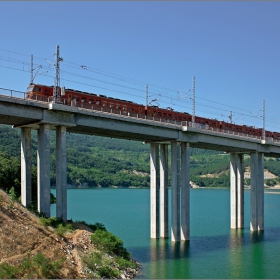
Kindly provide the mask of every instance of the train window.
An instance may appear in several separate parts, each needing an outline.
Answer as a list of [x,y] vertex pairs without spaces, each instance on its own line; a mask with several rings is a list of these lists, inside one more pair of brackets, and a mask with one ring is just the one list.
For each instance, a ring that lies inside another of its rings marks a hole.
[[34,86],[29,86],[31,87],[28,87],[27,91],[30,92],[32,92],[34,90]]
[[75,96],[74,99],[77,101],[79,101],[79,97]]
[[130,111],[133,112],[134,110],[134,108],[132,107],[130,107]]
[[121,109],[121,105],[119,104],[117,104],[116,107],[117,109]]
[[123,105],[123,110],[126,111],[127,110],[127,106],[125,105]]
[[110,108],[113,108],[114,107],[114,103],[110,103]]
[[96,103],[98,105],[102,104],[101,103],[100,100],[97,100]]
[[186,121],[186,117],[183,117],[183,121]]
[[158,112],[158,116],[162,116],[162,113],[160,112]]
[[37,92],[41,92],[41,88],[37,87],[34,87],[34,91]]
[[92,103],[94,103],[94,100],[90,99],[89,100],[90,105]]
[[142,108],[140,106],[138,110],[141,114],[142,111]]
[[86,98],[82,98],[81,100],[82,102],[86,102]]
[[163,117],[166,118],[167,114],[165,113],[163,113]]
[[103,102],[103,106],[106,107],[107,107],[108,103],[104,101]]
[[180,116],[178,116],[178,120],[181,121],[182,119],[182,117]]
[[172,115],[170,114],[168,114],[168,118],[171,119],[172,119]]

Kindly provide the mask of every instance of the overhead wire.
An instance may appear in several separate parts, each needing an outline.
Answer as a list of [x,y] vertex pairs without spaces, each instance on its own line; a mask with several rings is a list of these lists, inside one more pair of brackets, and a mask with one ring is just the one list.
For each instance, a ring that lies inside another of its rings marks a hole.
[[[108,89],[107,85],[113,86],[128,90],[132,90],[138,92],[144,92],[144,89],[147,83],[134,79],[129,78],[93,68],[85,65],[81,65],[65,60],[63,61],[65,66],[86,71],[114,79],[124,83],[135,85],[131,86],[115,83],[117,82],[111,82],[107,80],[94,78],[79,74],[63,70],[60,71],[64,74],[71,75],[76,77],[106,84],[106,87],[78,82],[64,77],[63,80],[69,82],[114,92],[132,96],[139,98],[143,98],[143,95],[134,94],[123,91],[125,90]],[[191,103],[189,106],[178,104],[179,101],[182,101],[183,97],[178,97],[178,90],[152,84],[149,83],[149,96],[160,93],[161,98],[159,102],[169,105],[174,105],[180,108],[187,108],[191,109]],[[227,109],[202,103],[196,101],[197,111],[201,112],[205,112],[213,115],[217,115],[217,111],[213,112],[209,108],[226,112],[229,110]],[[196,95],[196,99],[199,99],[229,108],[231,108],[243,112],[243,116],[252,119],[258,118],[260,116],[254,116],[246,110],[211,100]],[[12,59],[9,57],[0,56],[0,60],[19,64],[30,65],[30,63],[16,59]],[[34,56],[32,58],[43,60],[44,62],[48,62],[48,66],[37,63],[35,68],[41,66],[41,68],[49,71],[52,62],[45,58]],[[266,116],[266,121],[272,123],[279,123],[278,119],[272,116]],[[13,54],[22,55],[26,57],[29,55],[0,49],[0,51],[5,51]],[[0,65],[2,67],[27,72],[27,70],[18,69],[14,67]],[[240,114],[240,112],[232,111],[235,114]],[[46,74],[44,75],[47,77],[54,78]],[[192,99],[190,96],[186,98]],[[166,101],[170,98],[170,102]]]

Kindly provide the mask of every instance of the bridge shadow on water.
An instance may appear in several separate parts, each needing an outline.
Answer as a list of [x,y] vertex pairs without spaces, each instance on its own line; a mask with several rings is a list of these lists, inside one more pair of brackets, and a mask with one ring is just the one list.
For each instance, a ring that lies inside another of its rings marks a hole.
[[192,237],[190,241],[171,242],[170,238],[151,239],[150,246],[131,247],[130,249],[135,259],[142,263],[172,259],[182,259],[202,256],[208,253],[221,251],[222,250],[233,250],[243,248],[247,246],[252,246],[257,243],[267,243],[280,242],[280,227],[278,228],[267,228],[263,231],[257,232],[251,232],[247,229],[243,230],[230,230],[229,235],[206,236]]

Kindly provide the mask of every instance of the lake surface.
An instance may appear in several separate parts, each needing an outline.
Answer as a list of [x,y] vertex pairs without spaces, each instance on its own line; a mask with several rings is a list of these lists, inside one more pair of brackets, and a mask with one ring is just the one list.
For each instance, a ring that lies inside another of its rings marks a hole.
[[[243,230],[230,230],[230,194],[229,189],[192,189],[190,194],[191,200],[191,216],[190,229],[191,241],[173,243],[169,239],[150,240],[150,194],[149,189],[68,189],[68,219],[83,220],[89,223],[101,222],[105,225],[106,229],[122,239],[126,248],[131,252],[133,258],[141,262],[141,271],[137,278],[274,278],[280,278],[280,190],[265,190],[265,230],[262,232],[250,233],[250,191],[245,189],[245,221]],[[51,212],[55,217],[55,205],[52,205]]]

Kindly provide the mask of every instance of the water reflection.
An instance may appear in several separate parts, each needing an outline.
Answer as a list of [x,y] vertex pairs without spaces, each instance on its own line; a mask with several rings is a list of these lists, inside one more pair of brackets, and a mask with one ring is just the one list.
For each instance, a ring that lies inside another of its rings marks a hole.
[[189,256],[190,245],[190,241],[172,242],[167,238],[162,238],[160,239],[153,239],[151,240],[149,249],[150,249],[150,261],[162,260],[169,259],[174,259],[185,258]]
[[179,265],[175,262],[171,261],[175,259],[180,260],[184,260],[189,257],[189,241],[171,242],[168,238],[162,239],[155,239],[151,240],[150,245],[150,264],[148,270],[146,272],[149,278],[181,278],[182,275],[186,276],[183,278],[189,278],[189,267],[185,261],[183,266]]
[[264,231],[252,231],[250,232],[251,240],[250,238],[251,242],[252,243],[258,243],[264,241]]
[[136,247],[132,248],[133,254],[140,258],[140,262],[146,262],[173,259],[180,259],[204,255],[206,253],[226,250],[230,250],[232,254],[238,253],[238,251],[247,246],[251,246],[258,243],[267,242],[279,242],[280,238],[280,228],[271,228],[264,231],[253,232],[249,230],[237,229],[239,230],[230,230],[229,235],[210,236],[194,237],[189,241],[172,242],[169,238],[151,239],[148,247]]

